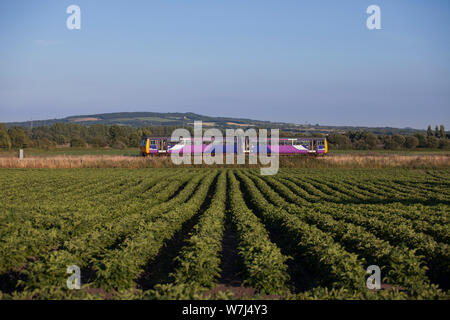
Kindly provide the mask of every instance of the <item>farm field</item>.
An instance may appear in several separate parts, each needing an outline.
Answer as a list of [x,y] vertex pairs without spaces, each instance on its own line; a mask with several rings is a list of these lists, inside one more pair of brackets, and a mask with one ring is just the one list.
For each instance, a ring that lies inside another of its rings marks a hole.
[[[65,147],[63,148],[44,149],[34,148],[28,148],[24,149],[25,157],[43,157],[66,156],[103,156],[101,155],[110,156],[138,156],[139,154],[136,148],[117,149],[109,148],[75,148]],[[18,150],[0,150],[0,158],[5,157],[18,157]]]
[[[150,169],[0,169],[0,299],[237,299],[241,298],[272,299],[449,299],[450,270],[450,169],[345,169],[341,168],[283,169],[275,176],[260,176],[258,169],[200,168],[154,168]],[[382,290],[368,290],[366,286],[366,270],[371,264],[381,267]],[[72,264],[81,268],[81,290],[69,290],[66,285],[67,269]]]
[[[43,157],[66,156],[128,156],[132,157],[136,156],[140,156],[139,152],[134,148],[117,149],[109,148],[101,148],[97,147],[81,148],[62,147],[60,148],[45,149],[39,148],[28,148],[24,149],[25,157]],[[421,149],[409,150],[386,150],[382,149],[370,150],[339,150],[335,149],[329,150],[328,155],[409,155],[413,156],[434,155],[449,155],[450,151],[443,149],[427,149],[419,148]],[[5,157],[17,157],[18,153],[18,150],[8,150],[0,149],[0,158]]]

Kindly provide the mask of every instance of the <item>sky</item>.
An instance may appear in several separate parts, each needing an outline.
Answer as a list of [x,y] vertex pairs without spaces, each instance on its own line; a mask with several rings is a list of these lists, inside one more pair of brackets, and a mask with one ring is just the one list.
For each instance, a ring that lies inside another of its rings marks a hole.
[[[84,114],[135,111],[170,112],[193,112],[206,115],[250,118],[262,120],[329,125],[412,127],[420,129],[442,124],[450,129],[450,0],[304,0],[33,0],[0,0],[0,122],[38,120]],[[366,25],[368,6],[374,4],[381,8],[381,30],[369,30]],[[68,30],[66,8],[77,4],[81,10],[81,30]]]

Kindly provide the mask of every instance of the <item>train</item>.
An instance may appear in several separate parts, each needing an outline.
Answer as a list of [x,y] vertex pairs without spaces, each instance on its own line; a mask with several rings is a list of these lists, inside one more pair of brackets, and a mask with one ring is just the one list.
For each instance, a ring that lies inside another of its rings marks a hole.
[[[271,146],[271,138],[267,138],[267,146],[261,144],[260,142],[254,141],[248,137],[233,137],[234,140],[229,143],[224,138],[221,144],[213,143],[214,139],[201,139],[195,142],[195,138],[182,138],[174,140],[168,137],[159,137],[143,136],[140,145],[140,152],[142,156],[161,155],[168,155],[172,153],[177,153],[182,154],[186,153],[190,154],[219,153],[259,153],[262,149],[269,154],[273,153]],[[278,139],[278,155],[325,155],[328,151],[328,146],[326,138],[322,137],[307,137],[295,138],[287,137]]]

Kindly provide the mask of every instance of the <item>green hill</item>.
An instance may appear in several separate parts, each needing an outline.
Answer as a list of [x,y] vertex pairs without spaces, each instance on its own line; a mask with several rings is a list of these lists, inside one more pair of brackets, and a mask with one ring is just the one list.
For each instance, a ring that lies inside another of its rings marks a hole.
[[327,126],[321,125],[284,123],[247,119],[243,118],[217,117],[206,116],[188,112],[186,113],[169,113],[147,112],[120,112],[118,113],[110,113],[70,116],[62,119],[54,119],[20,122],[13,122],[7,123],[8,127],[14,126],[29,127],[49,126],[55,123],[73,123],[90,126],[95,124],[122,125],[136,127],[163,126],[192,126],[195,121],[202,120],[204,126],[213,126],[219,128],[235,128],[239,127],[244,129],[253,127],[258,128],[278,128],[286,132],[298,132],[311,134],[318,133],[341,133],[349,131],[361,130],[370,131],[376,134],[411,134],[425,131],[411,128],[372,127],[344,126]]

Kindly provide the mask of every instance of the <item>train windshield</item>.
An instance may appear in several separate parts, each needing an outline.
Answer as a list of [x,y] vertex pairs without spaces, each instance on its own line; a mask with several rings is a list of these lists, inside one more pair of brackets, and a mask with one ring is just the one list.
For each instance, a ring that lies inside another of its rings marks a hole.
[[324,139],[321,139],[316,141],[317,145],[321,146],[325,144],[324,141]]

